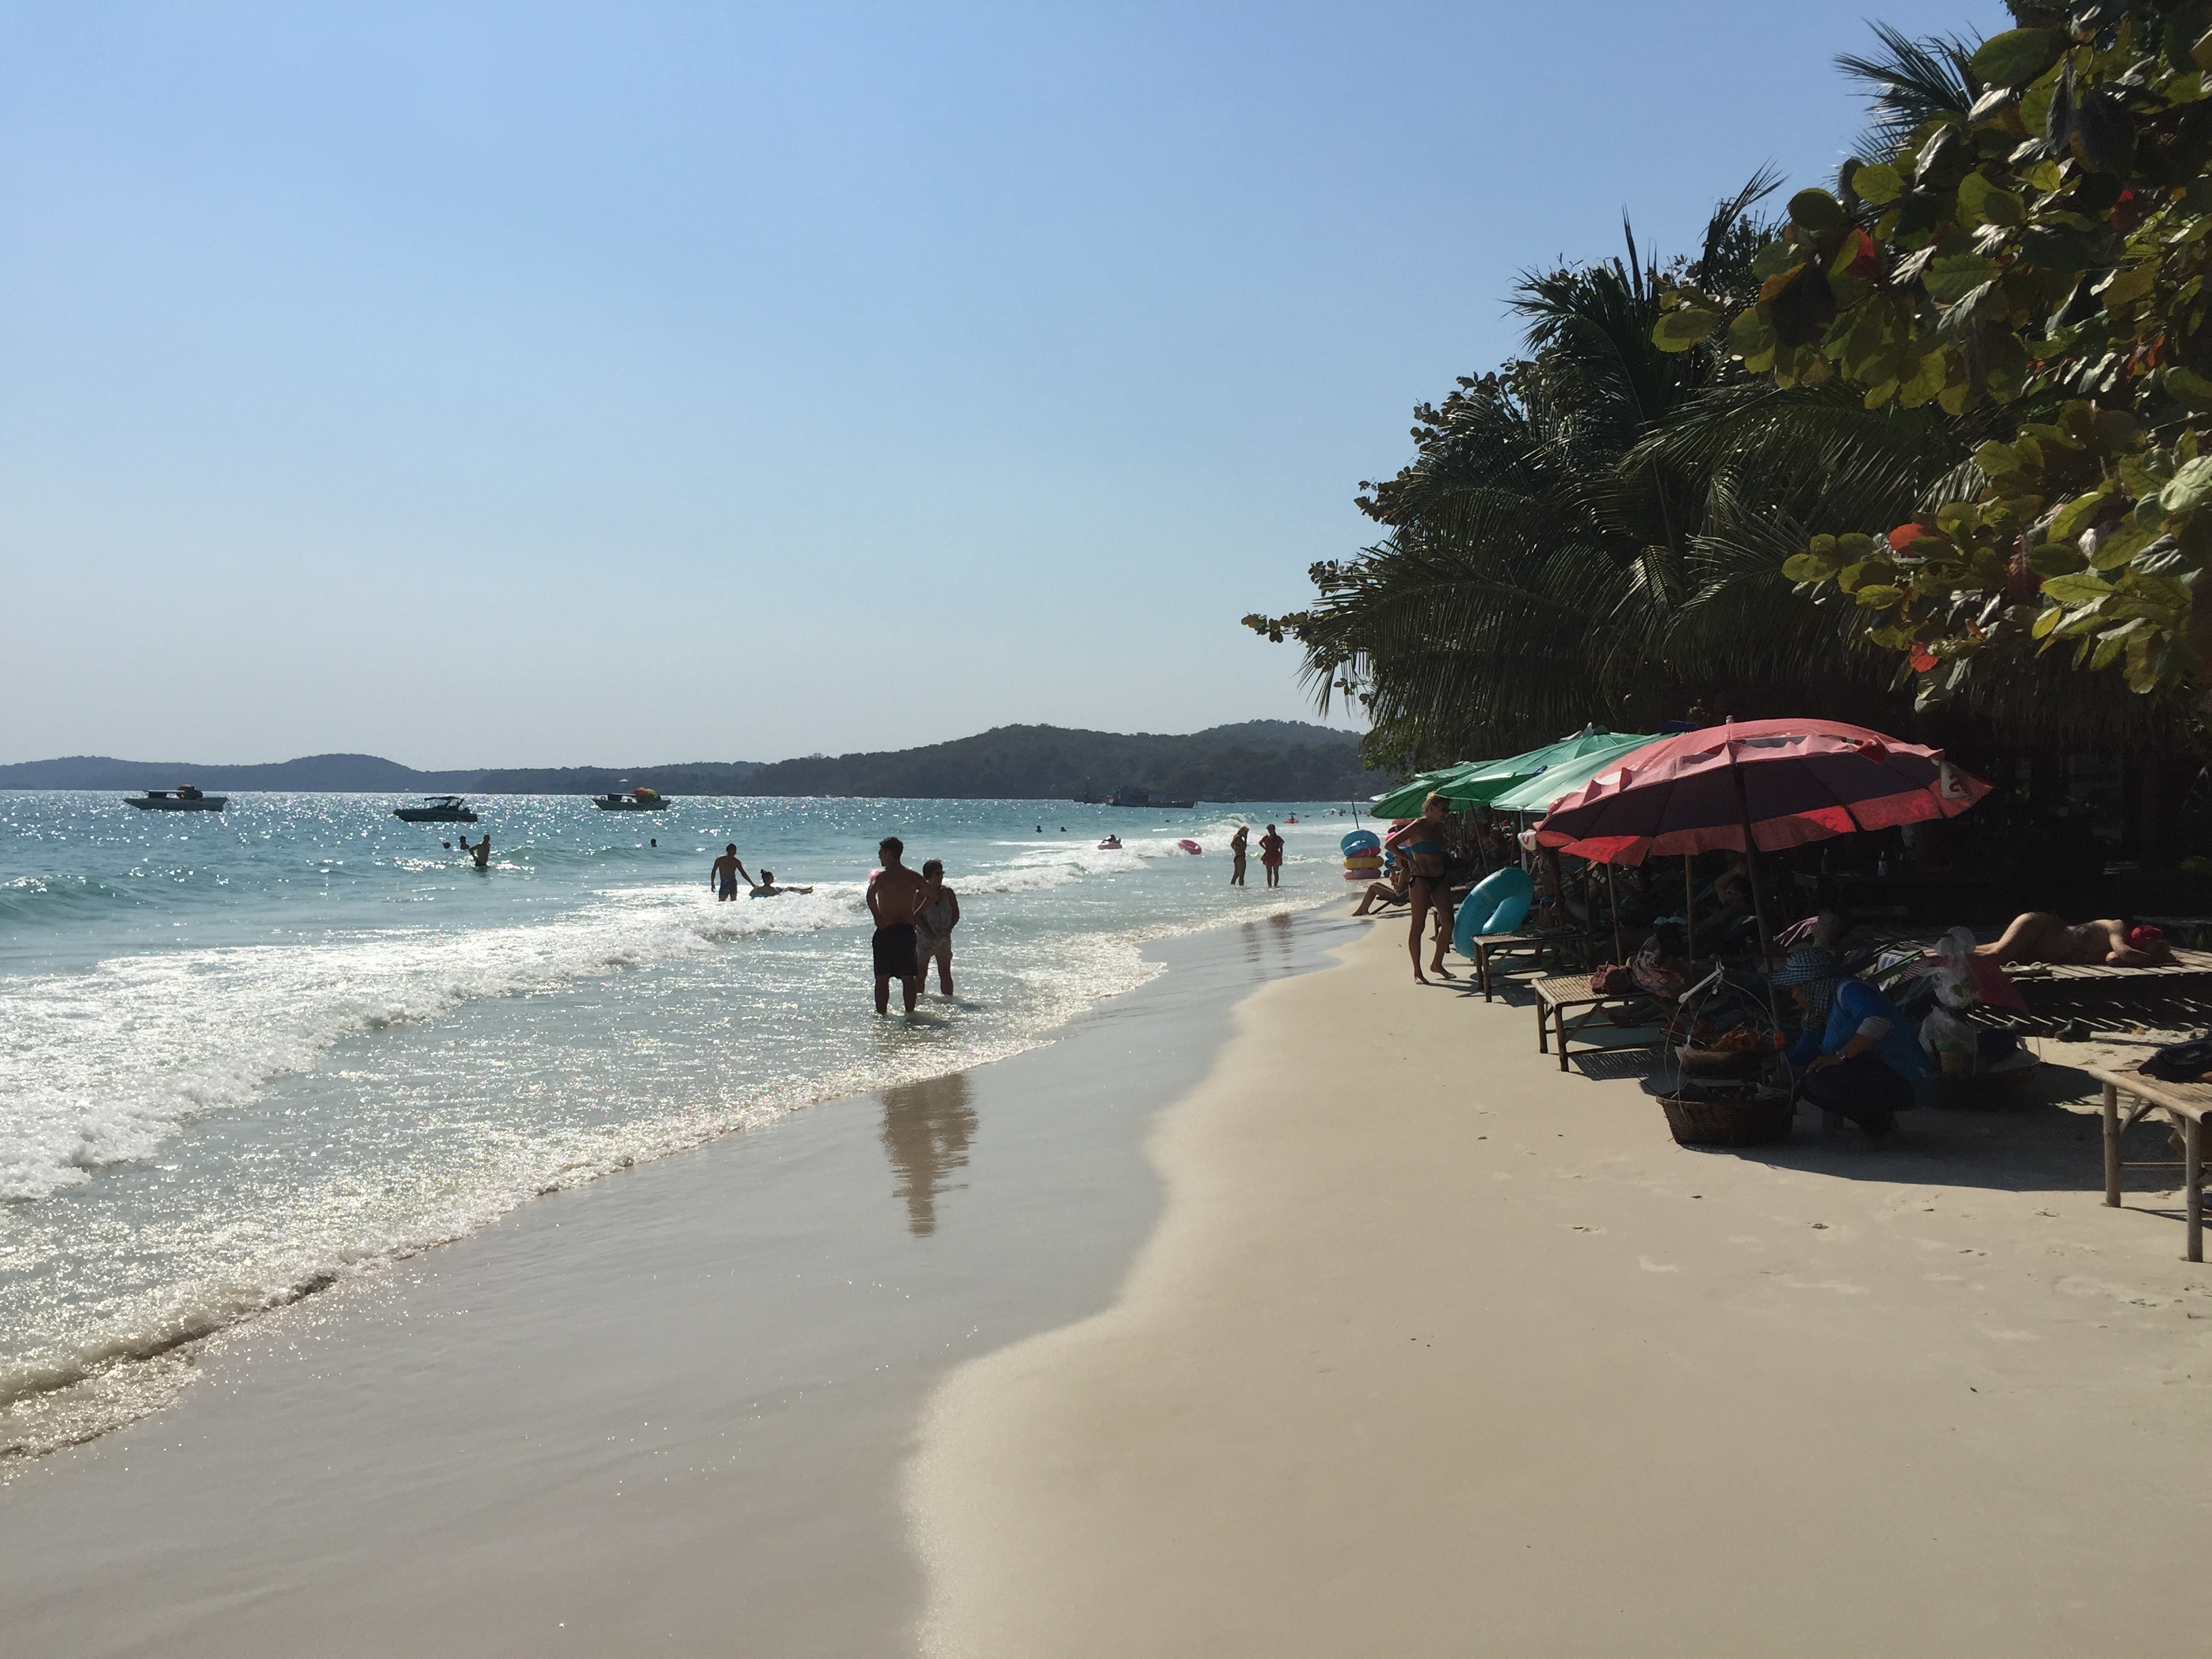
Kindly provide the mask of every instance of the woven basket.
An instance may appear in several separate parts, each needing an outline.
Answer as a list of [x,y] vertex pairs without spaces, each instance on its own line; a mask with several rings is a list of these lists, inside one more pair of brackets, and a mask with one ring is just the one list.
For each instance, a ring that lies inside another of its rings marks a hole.
[[1795,1113],[1795,1100],[1778,1090],[1761,1089],[1753,1097],[1738,1100],[1686,1099],[1676,1095],[1659,1097],[1675,1140],[1684,1146],[1750,1146],[1785,1140],[1790,1136]]

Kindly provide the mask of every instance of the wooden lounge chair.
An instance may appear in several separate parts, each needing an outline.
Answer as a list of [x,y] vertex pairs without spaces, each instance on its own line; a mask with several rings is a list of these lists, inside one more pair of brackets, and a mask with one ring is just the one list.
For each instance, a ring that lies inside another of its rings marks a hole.
[[[2121,1184],[2123,1170],[2182,1168],[2187,1261],[2203,1261],[2203,1196],[2207,1117],[2212,1115],[2212,1084],[2165,1082],[2115,1065],[2090,1064],[2083,1067],[2103,1085],[2104,1148],[2106,1205],[2118,1208],[2122,1203]],[[2126,1130],[2153,1112],[2162,1115],[2179,1130],[2185,1143],[2182,1160],[2123,1161],[2120,1156],[2120,1139]],[[2120,1100],[2124,1094],[2130,1103],[2124,1117]]]
[[[1581,1042],[1586,1049],[1605,1052],[1660,1048],[1668,1045],[1667,1034],[1625,1041],[1599,1042],[1581,1036],[1588,1022],[1599,1014],[1652,1004],[1653,998],[1638,988],[1619,994],[1594,991],[1589,972],[1544,975],[1531,983],[1535,994],[1540,1052],[1550,1052],[1549,1042],[1556,1037],[1559,1070],[1567,1071],[1570,1040]],[[1568,1011],[1581,1010],[1571,1021]],[[1619,1029],[1607,1023],[1608,1032]]]
[[1504,964],[1519,960],[1541,974],[1553,967],[1569,969],[1580,963],[1587,972],[1588,951],[1593,935],[1585,931],[1566,929],[1547,931],[1526,929],[1507,933],[1476,937],[1473,945],[1477,981],[1486,1002],[1494,1000],[1498,977],[1510,971]]

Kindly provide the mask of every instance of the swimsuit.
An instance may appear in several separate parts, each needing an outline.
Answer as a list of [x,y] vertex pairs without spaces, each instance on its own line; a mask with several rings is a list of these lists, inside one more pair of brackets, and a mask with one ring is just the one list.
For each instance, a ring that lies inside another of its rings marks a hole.
[[917,976],[919,969],[916,949],[916,928],[910,923],[876,928],[872,942],[875,975],[879,979],[910,979]]
[[951,958],[950,944],[953,904],[949,895],[924,908],[917,918],[916,935],[917,971],[925,970],[933,960],[940,960],[949,969]]
[[720,895],[722,899],[734,899],[737,890],[737,883],[735,876],[731,874],[726,874],[720,878]]

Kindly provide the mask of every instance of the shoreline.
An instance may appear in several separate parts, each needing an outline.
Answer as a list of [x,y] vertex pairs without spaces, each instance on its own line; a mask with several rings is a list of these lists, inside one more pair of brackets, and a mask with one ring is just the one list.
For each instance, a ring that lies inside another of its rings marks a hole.
[[[547,1197],[696,1151],[733,1133],[772,1129],[786,1119],[896,1084],[868,1076],[863,1062],[746,1099],[695,1121],[619,1125],[593,1138],[570,1160],[504,1197],[504,1206],[438,1216],[428,1233],[380,1240],[315,1261],[284,1283],[222,1283],[153,1312],[133,1329],[108,1331],[81,1350],[0,1366],[0,1489],[55,1452],[86,1443],[173,1407],[190,1387],[198,1356],[307,1300],[339,1291],[372,1293],[381,1280],[424,1255],[462,1243]],[[1144,975],[1133,987],[1109,986],[1072,1017],[995,1043],[981,1055],[946,1051],[926,1078],[946,1076],[1049,1046],[1067,1029],[1158,976],[1144,963],[1148,951],[1267,918],[1271,912],[1250,918],[1229,915],[1103,933],[1078,945],[1122,945]],[[262,1097],[184,1122],[164,1146],[100,1172],[110,1182],[144,1181],[150,1167],[179,1158],[179,1147],[210,1141],[234,1157],[234,1139],[269,1127],[313,1066],[264,1079]],[[349,1064],[350,1046],[384,1038],[382,1030],[366,1028],[341,1032],[315,1061],[341,1071]],[[463,998],[439,1012],[450,1022],[512,1000],[511,994]],[[1291,909],[1301,916],[1327,905],[1334,894]],[[577,995],[580,986],[563,983],[561,994]],[[921,1018],[937,1018],[926,999]]]
[[896,1495],[915,1417],[934,1378],[956,1360],[1103,1306],[1154,1218],[1157,1189],[1139,1152],[1145,1122],[1206,1072],[1233,1005],[1255,984],[1316,967],[1347,930],[1340,920],[1303,914],[1200,931],[1146,947],[1168,971],[1060,1027],[1043,1045],[966,1072],[817,1107],[521,1206],[486,1229],[337,1294],[319,1294],[214,1340],[190,1364],[200,1380],[167,1410],[29,1465],[0,1492],[0,1603],[26,1644],[41,1652],[386,1653],[403,1644],[474,1653],[538,1652],[550,1641],[688,1651],[705,1642],[757,1651],[905,1653],[921,1594]]
[[1410,985],[1398,928],[1376,927],[1326,972],[1263,988],[1237,1008],[1235,1033],[1205,1080],[1158,1119],[1148,1143],[1168,1203],[1110,1308],[964,1364],[933,1396],[907,1482],[908,1516],[932,1577],[923,1650],[944,1659],[1188,1653],[1285,1656],[1626,1653],[1717,1656],[2194,1651],[2212,1601],[2195,1550],[2203,1381],[2212,1373],[2212,1272],[2183,1261],[2178,1224],[2104,1206],[2094,1108],[2050,1098],[2002,1114],[1917,1111],[1893,1148],[1801,1123],[1791,1142],[1745,1150],[1678,1148],[1636,1083],[1562,1075],[1530,1041],[1528,1009]]

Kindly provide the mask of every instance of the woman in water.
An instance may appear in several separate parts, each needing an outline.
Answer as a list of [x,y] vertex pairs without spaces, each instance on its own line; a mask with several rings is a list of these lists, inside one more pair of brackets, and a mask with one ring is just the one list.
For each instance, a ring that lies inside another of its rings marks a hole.
[[1427,795],[1421,816],[1392,830],[1385,839],[1384,847],[1408,864],[1410,899],[1409,952],[1417,984],[1428,984],[1421,966],[1422,928],[1433,908],[1437,921],[1437,940],[1430,971],[1446,980],[1456,978],[1443,968],[1443,951],[1451,932],[1452,909],[1444,875],[1449,851],[1443,828],[1451,807],[1449,801],[1438,793]]

